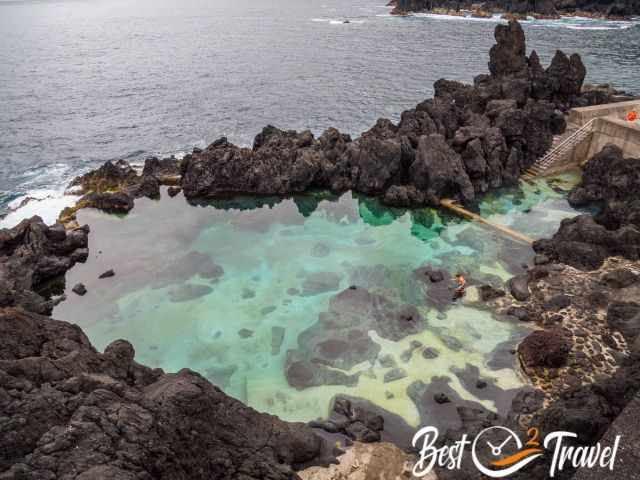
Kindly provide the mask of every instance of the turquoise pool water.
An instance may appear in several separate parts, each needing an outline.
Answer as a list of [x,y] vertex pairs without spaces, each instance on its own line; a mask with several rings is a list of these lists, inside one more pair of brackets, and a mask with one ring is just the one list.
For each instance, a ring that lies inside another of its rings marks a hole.
[[[456,394],[495,410],[497,399],[480,397],[453,373],[472,366],[501,390],[519,388],[525,383],[511,354],[500,347],[527,331],[524,325],[495,317],[478,302],[474,284],[499,283],[522,270],[522,264],[532,259],[533,251],[480,226],[433,209],[406,210],[385,208],[373,199],[346,194],[336,197],[319,193],[287,199],[243,198],[190,206],[181,195],[172,199],[164,192],[161,201],[139,200],[130,215],[119,217],[92,210],[80,211],[79,220],[91,226],[89,262],[75,267],[67,276],[67,300],[55,308],[54,317],[78,323],[100,351],[114,339],[125,338],[136,347],[136,361],[173,372],[185,367],[196,370],[229,393],[252,406],[287,419],[307,421],[326,414],[331,398],[338,392],[365,398],[401,417],[413,427],[420,423],[419,409],[407,394],[407,388],[418,380],[428,384],[433,376],[448,376]],[[475,207],[482,215],[536,238],[552,234],[562,218],[576,214],[565,201],[566,192],[575,182],[576,176],[569,174],[487,196]],[[422,327],[399,339],[384,334],[384,328],[367,324],[368,311],[347,312],[349,318],[357,317],[359,331],[350,330],[348,339],[337,324],[334,331],[323,331],[337,309],[339,319],[345,318],[337,296],[354,285],[369,292],[377,306],[412,307],[425,320]],[[304,357],[326,371],[355,379],[345,384],[323,384],[301,388],[285,373],[293,357]],[[416,273],[425,265],[451,273],[463,271],[471,285],[464,300],[450,303],[446,286],[439,285],[424,281]],[[390,357],[406,376],[385,383]],[[72,293],[69,289],[82,281],[89,291],[83,298]],[[99,273],[114,268],[116,277],[98,280]],[[438,352],[436,359],[420,354],[427,347]],[[320,353],[322,346],[339,344],[343,347]],[[349,352],[366,343],[368,351]]]

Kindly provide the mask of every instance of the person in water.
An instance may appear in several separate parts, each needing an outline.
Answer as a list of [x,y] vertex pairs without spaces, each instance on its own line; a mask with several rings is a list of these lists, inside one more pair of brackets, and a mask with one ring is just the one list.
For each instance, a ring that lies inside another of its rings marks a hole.
[[457,273],[455,276],[456,284],[457,282],[457,287],[454,293],[454,295],[453,299],[456,300],[459,298],[463,297],[465,294],[466,281],[464,277],[461,273]]

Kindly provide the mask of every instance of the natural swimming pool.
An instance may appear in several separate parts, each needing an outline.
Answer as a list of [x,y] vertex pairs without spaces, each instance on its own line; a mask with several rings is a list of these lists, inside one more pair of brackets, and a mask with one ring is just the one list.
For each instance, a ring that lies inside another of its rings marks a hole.
[[[511,350],[530,327],[515,320],[495,317],[479,300],[475,286],[486,284],[500,285],[533,258],[533,251],[491,230],[434,209],[405,210],[384,207],[376,200],[346,193],[339,197],[320,192],[291,198],[238,198],[190,206],[181,195],[170,199],[164,190],[161,201],[137,200],[135,210],[123,217],[83,209],[77,217],[91,227],[89,260],[67,273],[67,300],[56,307],[53,315],[79,324],[99,351],[115,339],[125,338],[135,346],[137,362],[175,372],[184,367],[198,371],[229,394],[257,409],[291,420],[307,421],[325,415],[333,396],[340,393],[369,400],[416,427],[431,411],[419,402],[420,395],[431,385],[438,389],[445,384],[462,399],[477,402],[490,409],[504,411],[517,389],[526,384]],[[489,194],[475,208],[483,216],[535,238],[552,235],[562,218],[576,214],[564,198],[578,178],[572,173]],[[465,299],[453,303],[449,274],[463,272],[470,284]],[[89,292],[81,298],[70,291],[77,282],[84,282]],[[428,273],[439,269],[446,273],[443,282],[433,282]],[[114,268],[116,276],[99,280],[100,273]],[[488,383],[490,388],[476,388],[479,378]]]

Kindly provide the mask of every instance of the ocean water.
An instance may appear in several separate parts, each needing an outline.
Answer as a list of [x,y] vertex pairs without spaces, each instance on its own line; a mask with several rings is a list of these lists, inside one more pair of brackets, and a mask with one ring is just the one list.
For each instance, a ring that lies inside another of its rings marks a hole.
[[[486,283],[498,284],[523,270],[522,264],[532,259],[533,251],[478,225],[433,209],[408,210],[384,208],[374,199],[347,194],[337,197],[319,192],[291,198],[242,198],[190,206],[181,194],[171,200],[163,190],[162,200],[139,199],[130,215],[115,217],[92,209],[79,212],[79,221],[90,224],[90,260],[67,273],[66,300],[57,306],[52,316],[79,324],[99,351],[120,337],[134,344],[137,362],[174,372],[184,367],[194,369],[237,398],[258,409],[291,420],[307,421],[326,415],[332,397],[339,393],[364,398],[402,417],[411,427],[420,424],[419,409],[406,391],[417,380],[429,385],[433,377],[448,376],[449,384],[462,399],[475,401],[503,413],[517,389],[527,384],[509,350],[529,329],[524,323],[495,316],[478,302],[477,286]],[[285,372],[289,350],[317,358],[316,352],[302,338],[317,327],[329,339],[345,343],[343,335],[320,321],[335,296],[354,284],[395,303],[414,305],[427,321],[427,329],[396,342],[382,337],[376,326],[365,332],[380,351],[336,371],[360,377],[355,385],[318,386],[301,389],[292,388]],[[578,179],[573,173],[498,192],[483,199],[475,208],[486,217],[536,238],[552,234],[562,218],[576,214],[564,197]],[[417,279],[414,270],[426,265],[452,272],[464,272],[470,284],[465,297],[454,304],[446,291],[444,305],[427,301],[434,285]],[[499,395],[471,389],[456,372],[477,368],[480,376],[498,388]],[[391,355],[408,376],[397,381],[384,382],[390,367],[379,362],[384,355]],[[402,357],[414,341],[439,352],[439,357],[425,360],[419,347],[409,359]],[[78,281],[85,284],[89,292],[81,298],[70,290]],[[116,277],[100,280],[99,274],[113,268]]]
[[[238,144],[250,144],[254,135],[269,122],[283,128],[310,129],[317,133],[332,125],[355,136],[372,125],[379,116],[398,120],[400,112],[431,96],[433,82],[442,77],[467,81],[485,70],[497,18],[480,20],[419,15],[405,18],[391,17],[385,0],[179,0],[40,0],[36,1],[0,1],[0,209],[25,196],[60,196],[70,178],[111,158],[141,162],[146,155],[177,153],[204,146],[223,134]],[[525,22],[529,49],[535,48],[547,63],[557,48],[582,54],[592,82],[610,82],[623,89],[638,90],[639,23],[566,20]]]

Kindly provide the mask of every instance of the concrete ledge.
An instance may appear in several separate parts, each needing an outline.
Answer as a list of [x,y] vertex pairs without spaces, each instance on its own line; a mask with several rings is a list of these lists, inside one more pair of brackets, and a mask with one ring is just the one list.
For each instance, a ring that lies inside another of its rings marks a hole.
[[614,144],[621,148],[625,157],[640,158],[640,125],[637,121],[633,123],[613,116],[608,117],[598,118],[593,125],[593,130],[587,153],[579,152],[583,163],[602,150],[603,147],[608,144]]
[[570,110],[568,121],[578,126],[582,126],[592,119],[607,116],[623,119],[626,115],[628,113],[633,110],[640,112],[640,100],[633,100],[624,102],[612,103],[587,107],[575,108]]

